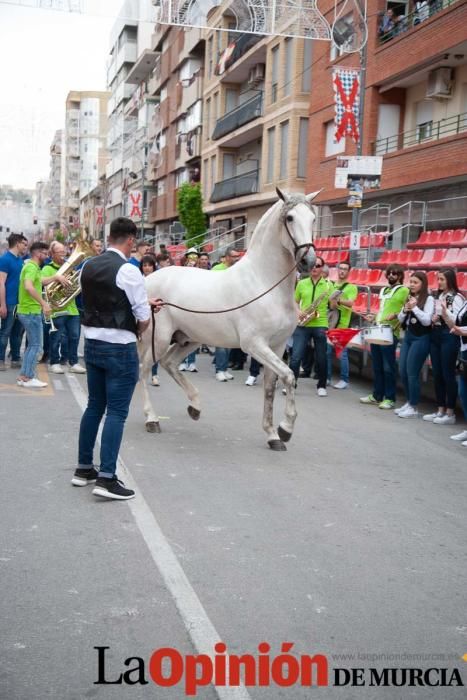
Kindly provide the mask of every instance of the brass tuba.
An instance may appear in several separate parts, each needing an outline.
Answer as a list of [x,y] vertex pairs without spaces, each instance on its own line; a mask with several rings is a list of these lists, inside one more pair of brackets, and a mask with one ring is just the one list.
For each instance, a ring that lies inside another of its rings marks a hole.
[[319,317],[318,308],[322,301],[329,293],[329,291],[325,291],[318,296],[311,304],[300,312],[303,316],[299,322],[298,321],[298,326],[303,327],[311,320]]
[[60,282],[56,281],[52,282],[44,288],[45,298],[51,309],[52,313],[62,311],[80,292],[80,270],[75,269],[86,260],[95,255],[95,253],[87,241],[87,234],[83,226],[79,235],[75,240],[76,245],[68,260],[66,260],[56,273],[65,276],[69,284],[69,287],[64,287]]

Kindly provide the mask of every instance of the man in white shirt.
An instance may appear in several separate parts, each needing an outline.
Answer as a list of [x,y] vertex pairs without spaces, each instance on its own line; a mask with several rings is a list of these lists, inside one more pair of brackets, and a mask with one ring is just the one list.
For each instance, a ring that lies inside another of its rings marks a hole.
[[[138,336],[148,327],[150,320],[150,305],[160,308],[159,302],[148,300],[143,277],[138,269],[128,261],[137,233],[137,228],[130,219],[118,218],[111,223],[107,251],[89,260],[82,270],[81,281],[83,306],[82,323],[85,342],[84,356],[88,375],[88,404],[80,423],[78,466],[72,479],[72,485],[81,486],[96,482],[92,493],[98,496],[111,499],[124,500],[134,497],[134,491],[126,488],[116,475],[116,466],[125,423],[134,389],[138,380],[139,364],[136,341]],[[93,453],[100,422],[105,412],[106,416],[102,433],[99,471],[93,465]]]

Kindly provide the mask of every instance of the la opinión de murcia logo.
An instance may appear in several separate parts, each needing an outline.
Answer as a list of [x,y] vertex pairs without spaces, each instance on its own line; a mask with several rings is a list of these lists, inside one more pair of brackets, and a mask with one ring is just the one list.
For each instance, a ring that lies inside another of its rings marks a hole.
[[380,669],[372,668],[329,668],[328,658],[325,654],[303,655],[298,656],[291,653],[295,643],[281,643],[281,654],[271,657],[270,653],[271,647],[267,642],[261,642],[257,648],[257,654],[228,654],[226,643],[218,642],[214,647],[214,654],[182,655],[177,649],[166,647],[156,649],[151,655],[146,666],[145,659],[137,656],[126,658],[123,663],[125,670],[115,670],[108,657],[109,646],[95,646],[98,656],[98,677],[94,685],[147,685],[150,679],[158,687],[171,687],[184,683],[185,696],[196,696],[199,688],[211,684],[221,687],[237,687],[241,685],[263,687],[278,686],[282,687],[301,686],[309,687],[332,686],[412,687],[421,686],[435,687],[464,686],[459,668],[429,668],[425,669],[390,667]]

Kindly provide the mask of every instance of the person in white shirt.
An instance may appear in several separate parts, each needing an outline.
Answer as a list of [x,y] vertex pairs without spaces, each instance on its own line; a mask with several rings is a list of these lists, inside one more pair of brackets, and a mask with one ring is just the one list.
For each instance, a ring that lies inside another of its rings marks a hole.
[[419,416],[417,408],[420,397],[420,372],[429,353],[432,318],[434,311],[434,301],[428,292],[428,282],[426,274],[420,271],[416,271],[411,274],[409,282],[410,295],[401,311],[398,315],[398,319],[405,332],[401,348],[399,366],[400,374],[405,390],[406,402],[400,409],[395,409],[395,413],[401,418],[413,418]]
[[[83,303],[82,322],[85,343],[84,356],[86,365],[89,397],[88,404],[81,421],[79,434],[78,465],[71,482],[76,486],[84,486],[95,482],[93,493],[98,496],[111,499],[124,500],[134,497],[134,491],[126,488],[116,475],[117,461],[125,423],[134,389],[138,380],[139,364],[136,341],[138,336],[149,326],[151,304],[158,312],[161,300],[148,300],[143,277],[137,267],[128,262],[138,229],[130,219],[118,218],[111,223],[107,251],[86,262],[81,274],[82,299]],[[102,432],[99,471],[93,466],[93,453],[100,422],[105,412],[106,416]]]
[[[459,311],[455,320],[448,319],[447,324],[450,329],[450,333],[456,336],[460,337],[460,364],[459,387],[459,392],[465,420],[467,421],[467,301],[465,301],[463,306]],[[461,442],[462,446],[467,447],[467,430],[460,431],[460,433],[450,436],[452,440]]]

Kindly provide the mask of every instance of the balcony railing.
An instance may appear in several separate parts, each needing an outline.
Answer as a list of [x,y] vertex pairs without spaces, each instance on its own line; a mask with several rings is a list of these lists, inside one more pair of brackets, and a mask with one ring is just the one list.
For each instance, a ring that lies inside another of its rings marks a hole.
[[256,95],[218,120],[217,121],[211,138],[215,140],[220,138],[253,120],[263,115],[263,105],[262,94],[261,92]]
[[258,192],[259,178],[259,170],[254,170],[216,183],[209,200],[214,203],[228,199],[250,194],[254,194]]
[[414,130],[399,133],[399,134],[378,140],[373,143],[373,155],[382,155],[420,144],[441,139],[467,131],[467,112],[464,113],[445,118],[435,122],[430,121],[420,125]]
[[401,15],[396,18],[391,28],[379,35],[380,43],[385,43],[414,27],[422,23],[437,13],[459,1],[460,0],[427,0],[425,5],[419,9],[412,12],[406,15]]

